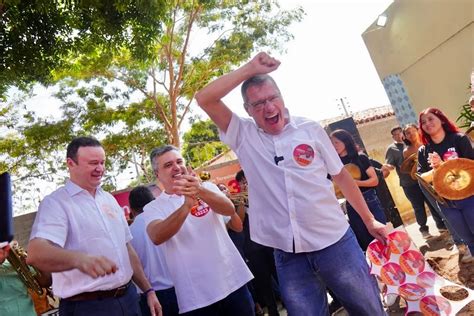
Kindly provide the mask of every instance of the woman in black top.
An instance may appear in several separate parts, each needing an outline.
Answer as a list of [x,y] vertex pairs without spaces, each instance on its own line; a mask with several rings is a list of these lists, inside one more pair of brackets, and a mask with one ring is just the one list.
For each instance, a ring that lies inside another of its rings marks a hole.
[[[351,163],[356,165],[360,169],[361,179],[355,181],[362,193],[370,211],[378,221],[385,224],[386,222],[384,211],[375,189],[378,184],[378,178],[375,170],[369,161],[369,159],[366,155],[358,153],[355,143],[350,133],[344,130],[340,129],[330,133],[331,141],[344,165]],[[369,243],[375,238],[371,236],[359,215],[347,201],[347,211],[351,228],[352,228],[363,251],[366,251]]]
[[[418,155],[418,172],[427,182],[432,182],[432,174],[444,161],[452,159],[461,158],[474,159],[474,151],[468,137],[460,132],[457,126],[445,116],[445,114],[438,109],[434,108],[428,108],[419,114],[419,124],[421,131],[421,138],[424,145],[419,148]],[[469,248],[469,252],[465,253],[461,261],[464,262],[472,262],[474,259],[471,254],[474,253],[474,191],[469,197],[459,200],[448,200],[446,205],[439,205],[446,218],[456,232],[463,240]]]

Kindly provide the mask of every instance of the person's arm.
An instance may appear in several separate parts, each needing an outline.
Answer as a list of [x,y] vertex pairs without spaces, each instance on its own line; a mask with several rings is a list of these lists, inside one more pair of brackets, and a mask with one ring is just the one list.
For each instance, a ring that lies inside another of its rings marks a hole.
[[355,180],[356,183],[358,187],[375,187],[378,185],[379,181],[375,170],[374,167],[371,166],[365,171],[369,178],[365,180]]
[[155,245],[161,244],[168,240],[172,237],[179,231],[195,203],[197,201],[191,197],[185,196],[185,201],[181,207],[180,207],[164,220],[159,219],[151,221],[147,226],[146,230],[149,237]]
[[68,250],[62,248],[43,238],[34,238],[29,242],[28,251],[27,264],[37,267],[40,270],[46,272],[60,272],[74,269],[78,269],[82,272],[94,278],[114,273],[118,270],[117,265],[109,259],[103,256],[92,256],[81,252]]
[[269,73],[275,70],[279,67],[280,63],[279,61],[269,56],[268,54],[262,52],[258,54],[250,61],[236,70],[221,77],[213,81],[196,93],[195,98],[199,106],[205,111],[218,127],[221,131],[226,132],[232,117],[232,111],[226,106],[222,100],[226,95],[244,81],[256,75]]
[[385,243],[387,235],[386,225],[379,222],[375,219],[373,215],[370,211],[363,197],[361,192],[355,183],[348,171],[344,168],[342,168],[340,173],[332,176],[333,180],[334,180],[341,190],[344,196],[347,200],[353,207],[362,219],[370,234],[378,240]]
[[[151,285],[145,274],[141,263],[139,258],[131,244],[127,243],[126,245],[130,260],[131,265],[133,270],[133,275],[132,279],[135,284],[144,292],[151,289]],[[147,303],[149,307],[151,316],[162,316],[162,309],[154,290],[146,293],[147,299]]]
[[241,232],[243,229],[243,225],[242,221],[237,213],[234,213],[231,217],[229,221],[226,225],[227,227],[228,228],[236,232]]

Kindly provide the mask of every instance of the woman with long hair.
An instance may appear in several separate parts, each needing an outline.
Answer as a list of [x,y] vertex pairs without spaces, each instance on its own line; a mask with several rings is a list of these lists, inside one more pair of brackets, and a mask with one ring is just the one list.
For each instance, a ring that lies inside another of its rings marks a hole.
[[[419,118],[419,124],[421,131],[421,139],[424,145],[418,149],[418,172],[427,182],[432,182],[432,174],[443,162],[450,159],[463,158],[474,160],[474,150],[467,136],[461,133],[456,125],[450,120],[446,116],[443,112],[435,108],[427,108],[420,113]],[[447,220],[459,236],[461,237],[468,247],[469,251],[465,253],[461,261],[464,262],[472,262],[474,259],[471,254],[474,252],[474,192],[470,196],[460,200],[447,200],[447,204],[439,206]]]
[[[374,167],[370,164],[369,159],[366,155],[358,153],[357,147],[350,133],[339,128],[330,134],[331,141],[344,165],[351,163],[356,165],[360,170],[361,178],[355,181],[362,193],[370,211],[371,211],[377,221],[386,224],[386,219],[382,205],[376,193],[375,189],[378,184],[378,178]],[[370,242],[374,239],[368,231],[361,218],[352,206],[346,201],[348,215],[351,228],[352,228],[363,251],[365,252]]]
[[[426,224],[427,220],[425,208],[423,202],[426,202],[436,223],[442,222],[446,229],[438,228],[439,232],[442,233],[448,230],[452,237],[448,242],[451,246],[455,245],[462,245],[463,243],[462,239],[457,235],[456,231],[452,228],[434,199],[428,193],[424,193],[421,187],[418,185],[411,188],[412,192],[409,192],[404,189],[407,196],[415,196],[419,197],[417,204],[415,198],[415,203],[412,202],[417,222],[422,221]],[[407,146],[403,152],[403,158],[405,159],[415,153],[417,154],[419,149],[423,144],[420,137],[420,130],[416,124],[408,124],[403,128],[404,140]]]

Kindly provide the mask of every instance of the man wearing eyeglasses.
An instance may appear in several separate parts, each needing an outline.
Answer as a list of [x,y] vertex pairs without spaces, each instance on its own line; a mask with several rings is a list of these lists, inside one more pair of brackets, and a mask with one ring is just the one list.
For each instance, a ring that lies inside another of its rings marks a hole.
[[[304,118],[290,116],[276,82],[267,74],[279,68],[280,62],[265,53],[259,53],[251,60],[236,70],[215,80],[196,94],[196,100],[220,129],[220,136],[236,153],[245,172],[249,187],[251,239],[258,243],[275,248],[274,255],[283,299],[290,315],[328,315],[326,287],[331,289],[351,315],[385,315],[374,278],[370,274],[365,258],[339,206],[327,174],[330,174],[345,196],[358,212],[371,234],[376,238],[384,241],[386,237],[386,227],[374,219],[353,179],[344,168],[325,131],[317,122]],[[222,98],[242,83],[241,90],[246,111],[252,119],[238,117],[223,103]]]

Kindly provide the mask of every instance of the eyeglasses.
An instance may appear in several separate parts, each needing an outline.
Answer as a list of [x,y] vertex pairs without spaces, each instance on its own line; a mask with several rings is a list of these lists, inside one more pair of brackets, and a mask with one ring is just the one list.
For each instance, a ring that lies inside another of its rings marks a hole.
[[260,100],[250,103],[246,103],[247,107],[252,108],[256,111],[260,111],[264,106],[267,102],[273,103],[278,100],[281,96],[280,94],[276,94],[264,99]]

